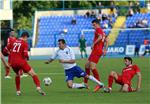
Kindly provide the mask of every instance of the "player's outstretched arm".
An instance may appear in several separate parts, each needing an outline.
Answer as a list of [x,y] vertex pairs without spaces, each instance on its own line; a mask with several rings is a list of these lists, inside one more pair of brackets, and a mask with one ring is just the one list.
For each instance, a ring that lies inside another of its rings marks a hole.
[[5,46],[5,48],[3,50],[3,54],[4,56],[8,56],[10,53],[10,51],[9,51],[7,46]]
[[55,60],[58,55],[58,49],[51,57],[50,59],[45,62],[45,64],[48,64]]
[[71,64],[75,63],[75,60],[74,59],[70,60],[64,60],[60,59],[59,62],[62,63],[66,63]]
[[108,45],[109,40],[108,37],[106,37],[104,42],[106,43],[104,43],[105,45],[103,52],[103,55],[107,55],[106,54],[108,47],[109,43]]
[[136,91],[140,91],[141,87],[141,84],[142,76],[140,72],[136,72],[138,73],[136,74],[138,79],[137,82],[137,86]]
[[0,56],[5,68],[9,68],[10,67],[7,62],[6,62],[4,57],[2,53],[0,51]]
[[54,62],[54,59],[50,59],[46,61],[45,64],[48,64],[52,62],[53,60]]

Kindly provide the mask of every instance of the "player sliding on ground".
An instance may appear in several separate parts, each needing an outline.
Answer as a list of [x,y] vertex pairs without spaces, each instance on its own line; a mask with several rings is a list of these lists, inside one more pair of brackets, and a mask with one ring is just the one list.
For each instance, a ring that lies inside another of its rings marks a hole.
[[11,66],[16,74],[15,80],[16,84],[16,88],[17,92],[16,93],[18,96],[21,95],[20,86],[20,75],[19,71],[22,70],[26,73],[28,73],[32,78],[36,86],[37,90],[41,95],[45,95],[45,92],[43,92],[40,86],[40,81],[38,77],[34,71],[31,67],[27,62],[28,58],[29,60],[28,51],[28,46],[27,42],[26,42],[29,36],[27,32],[23,32],[21,36],[21,38],[20,38],[13,42],[15,43],[11,44],[8,46],[8,50],[12,50],[10,54],[11,54],[11,58],[10,62]]
[[[132,65],[132,58],[128,57],[124,57],[124,62],[126,66],[122,71],[122,75],[120,75],[116,72],[115,71],[111,71],[109,76],[108,79],[108,88],[104,88],[104,92],[106,92],[110,93],[112,91],[112,87],[113,81],[114,79],[116,83],[121,85],[121,87],[120,91],[125,92],[127,92],[140,91],[141,85],[141,75],[140,70],[137,65]],[[132,79],[136,74],[138,79],[137,84],[137,88],[135,89],[134,90],[131,86],[131,81]]]
[[77,88],[75,89],[83,88],[87,88],[87,86],[86,85],[82,83],[83,84],[77,83],[73,83],[74,76],[75,77],[79,77],[77,78],[83,77],[87,78],[94,82],[98,84],[98,85],[103,87],[104,86],[103,83],[100,82],[92,76],[91,75],[87,75],[80,67],[76,65],[74,52],[73,51],[70,47],[66,46],[66,43],[64,39],[59,39],[58,42],[59,49],[56,52],[47,62],[44,63],[48,64],[58,57],[60,64],[61,62],[63,66],[65,71],[66,80],[68,88]]

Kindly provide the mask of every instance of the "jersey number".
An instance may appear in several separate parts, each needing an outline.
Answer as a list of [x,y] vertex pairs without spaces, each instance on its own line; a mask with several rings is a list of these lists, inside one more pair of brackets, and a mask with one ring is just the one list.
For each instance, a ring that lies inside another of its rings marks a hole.
[[14,44],[13,52],[19,52],[21,45],[21,43],[14,43],[13,46]]

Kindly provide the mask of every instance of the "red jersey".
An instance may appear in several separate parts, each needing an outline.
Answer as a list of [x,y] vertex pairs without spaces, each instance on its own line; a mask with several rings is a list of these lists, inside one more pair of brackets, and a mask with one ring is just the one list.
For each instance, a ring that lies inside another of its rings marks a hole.
[[21,39],[17,39],[13,44],[13,46],[12,44],[10,48],[12,51],[11,50],[11,55],[12,59],[11,57],[11,63],[17,62],[21,63],[23,61],[27,60],[29,58],[28,55],[28,45],[26,41],[25,43],[25,41]]
[[100,28],[96,28],[95,34],[94,37],[94,41],[92,42],[95,42],[98,38],[100,36],[103,38],[96,44],[94,46],[92,51],[95,51],[97,53],[102,53],[102,50],[104,46],[104,41],[105,35],[102,29]]
[[4,50],[4,54],[8,54],[9,55],[11,51],[12,50],[7,50],[11,48],[8,48],[16,41],[16,37],[9,37],[7,40],[7,45],[4,49],[3,52]]
[[7,40],[7,45],[12,44],[16,41],[16,37],[9,37]]
[[131,84],[131,81],[134,76],[137,72],[140,72],[140,70],[137,65],[131,65],[127,67],[125,67],[122,71],[122,78],[126,80],[127,81],[129,81],[126,83]]

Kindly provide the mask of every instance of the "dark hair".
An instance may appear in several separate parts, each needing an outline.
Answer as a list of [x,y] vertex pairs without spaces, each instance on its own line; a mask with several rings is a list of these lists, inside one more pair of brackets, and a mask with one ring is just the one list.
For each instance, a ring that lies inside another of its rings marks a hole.
[[95,19],[91,22],[93,23],[100,24],[98,19]]
[[61,43],[66,44],[65,40],[63,39],[59,39],[58,42],[63,42]]
[[28,32],[23,32],[21,35],[21,37],[25,37],[25,36],[29,37],[29,36]]
[[124,61],[126,59],[130,61],[131,61],[131,65],[132,63],[132,58],[130,57],[124,57]]

